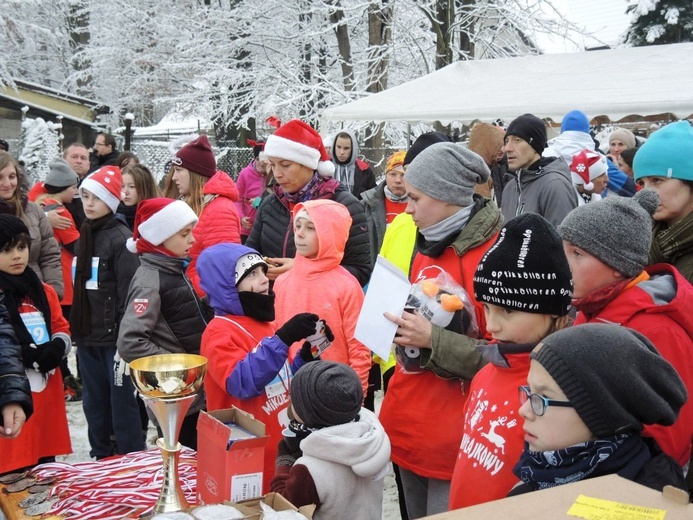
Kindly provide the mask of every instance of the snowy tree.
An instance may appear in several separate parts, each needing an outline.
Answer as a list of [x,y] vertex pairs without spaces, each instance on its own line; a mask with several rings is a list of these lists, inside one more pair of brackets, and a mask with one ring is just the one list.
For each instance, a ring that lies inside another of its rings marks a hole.
[[50,161],[59,155],[59,141],[60,125],[51,122],[47,122],[41,118],[32,119],[28,117],[22,121],[22,140],[23,146],[18,158],[24,162],[29,184],[30,186],[44,179],[49,170],[48,165]]
[[635,46],[641,46],[672,43],[688,42],[693,41],[693,5],[690,0],[632,0],[626,10],[631,16],[630,25],[625,35],[625,43]]
[[[7,0],[12,10],[0,15],[5,27],[18,26],[6,59],[0,58],[0,76],[16,75],[42,83],[62,82],[64,87],[81,95],[101,101],[113,109],[111,125],[119,125],[119,116],[127,111],[135,113],[137,126],[157,121],[170,111],[213,119],[218,134],[242,138],[243,129],[265,134],[272,130],[261,123],[274,114],[284,121],[297,116],[315,123],[322,108],[354,100],[423,75],[459,59],[489,58],[539,52],[531,41],[540,32],[571,36],[576,29],[561,19],[550,0],[262,0],[109,0]],[[31,63],[32,58],[40,55],[47,64]],[[18,34],[31,34],[30,41],[16,39]],[[31,49],[31,53],[22,52],[22,44]],[[365,137],[377,131],[372,126]]]
[[71,59],[78,44],[75,31],[80,21],[75,15],[82,4],[82,0],[3,0],[0,12],[0,43],[3,51],[0,55],[0,84],[12,84],[12,78],[19,78],[54,88],[61,88],[73,70]]

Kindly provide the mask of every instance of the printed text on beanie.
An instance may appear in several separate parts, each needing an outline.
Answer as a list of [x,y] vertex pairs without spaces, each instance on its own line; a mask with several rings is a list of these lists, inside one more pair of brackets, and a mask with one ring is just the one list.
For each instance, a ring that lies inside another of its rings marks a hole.
[[562,247],[562,241],[552,224],[538,214],[526,213],[511,219],[502,229],[496,241],[483,257],[477,268],[474,280],[474,294],[478,301],[524,312],[563,316],[567,314],[571,308],[572,278],[569,266]]

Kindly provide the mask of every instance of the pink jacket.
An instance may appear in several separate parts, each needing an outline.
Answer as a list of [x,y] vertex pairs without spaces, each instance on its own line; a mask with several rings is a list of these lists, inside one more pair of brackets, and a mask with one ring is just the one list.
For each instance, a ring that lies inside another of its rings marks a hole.
[[199,254],[206,248],[221,242],[240,243],[240,221],[235,204],[238,199],[238,191],[234,182],[226,172],[218,171],[205,185],[203,191],[206,199],[211,198],[205,204],[198,222],[193,231],[195,242],[192,247],[190,253],[192,259],[187,270],[187,275],[191,281],[198,295],[202,297],[204,293],[199,284],[199,276],[196,269],[196,264]]
[[[266,185],[266,177],[257,171],[255,167],[256,160],[253,160],[244,168],[240,172],[237,179],[236,186],[238,190],[239,198],[236,203],[239,219],[246,217],[250,218],[251,228],[257,213],[257,209],[253,207],[253,201],[256,197],[260,197]],[[240,232],[243,235],[249,235],[251,229],[244,229],[241,225]]]
[[[363,290],[355,277],[340,265],[351,224],[351,218],[345,205],[329,200],[315,200],[295,205],[292,217],[304,207],[314,224],[319,238],[319,249],[317,258],[309,259],[297,254],[292,268],[276,280],[274,288],[276,295],[276,324],[280,326],[297,313],[308,312],[315,313],[328,324],[335,337],[331,346],[321,355],[322,359],[340,362],[350,365],[361,378],[365,395],[371,363],[371,353],[366,347],[354,338],[354,331],[364,298]],[[290,348],[290,358],[294,357],[303,343],[298,341]]]

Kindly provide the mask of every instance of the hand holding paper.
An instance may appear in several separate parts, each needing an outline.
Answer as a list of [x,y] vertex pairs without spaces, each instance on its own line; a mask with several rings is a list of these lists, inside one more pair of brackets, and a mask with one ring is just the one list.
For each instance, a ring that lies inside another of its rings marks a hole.
[[384,359],[389,357],[392,344],[398,325],[385,317],[386,312],[397,317],[401,316],[410,291],[411,285],[404,274],[398,268],[381,256],[378,256],[369,284],[368,288],[355,330],[354,337],[375,353]]

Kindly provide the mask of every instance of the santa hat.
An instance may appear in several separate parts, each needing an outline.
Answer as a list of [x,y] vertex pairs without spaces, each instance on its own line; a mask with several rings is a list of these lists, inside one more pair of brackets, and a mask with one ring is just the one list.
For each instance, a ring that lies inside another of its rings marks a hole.
[[89,175],[80,185],[80,193],[84,190],[88,190],[106,204],[114,214],[116,212],[121,199],[122,181],[121,169],[116,166],[109,165],[101,168]]
[[173,164],[208,178],[214,177],[216,170],[216,160],[208,139],[206,135],[201,136],[182,147],[176,154],[172,161]]
[[183,201],[166,198],[154,198],[141,201],[137,208],[134,225],[133,237],[127,240],[126,245],[129,250],[134,253],[138,252],[138,241],[143,240],[155,246],[161,245],[164,241],[173,236],[187,226],[198,222],[198,218],[194,211]]
[[606,158],[602,155],[594,151],[584,149],[573,157],[570,167],[572,180],[575,185],[579,185],[584,184],[585,190],[590,190],[594,188],[594,184],[590,181],[606,173],[608,168]]
[[330,177],[334,174],[335,168],[324,147],[322,137],[311,127],[302,121],[295,119],[283,125],[273,134],[268,137],[265,147],[265,153],[270,157],[274,157],[295,162],[315,170],[323,177]]

